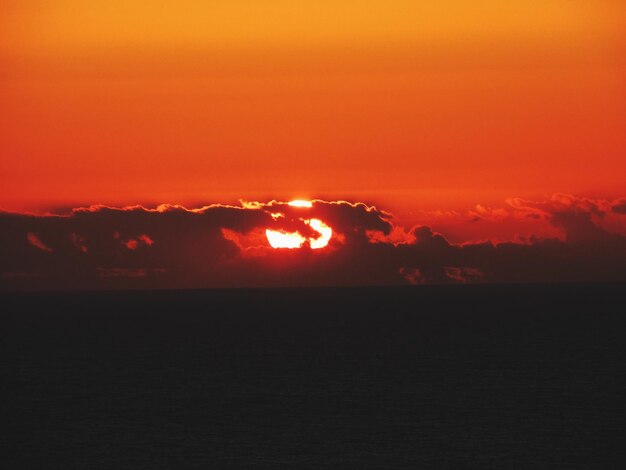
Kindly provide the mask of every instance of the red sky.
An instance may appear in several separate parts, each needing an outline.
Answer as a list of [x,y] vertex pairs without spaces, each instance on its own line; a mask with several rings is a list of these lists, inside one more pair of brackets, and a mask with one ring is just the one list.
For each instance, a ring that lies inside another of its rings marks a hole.
[[[459,0],[433,1],[305,0],[151,1],[7,0],[0,7],[0,289],[258,286],[489,282],[626,281],[626,3],[622,0]],[[317,200],[308,208],[295,208],[280,202],[296,199]],[[268,236],[301,249],[271,249]]]
[[36,210],[97,203],[132,204],[231,202],[243,199],[310,197],[347,198],[377,202],[406,219],[416,219],[422,210],[467,209],[477,204],[501,206],[508,197],[544,198],[558,192],[617,198],[626,186],[626,38],[624,33],[625,3],[619,0],[547,0],[543,2],[454,0],[446,2],[295,1],[109,1],[105,2],[10,0],[0,6],[0,207],[9,210]]

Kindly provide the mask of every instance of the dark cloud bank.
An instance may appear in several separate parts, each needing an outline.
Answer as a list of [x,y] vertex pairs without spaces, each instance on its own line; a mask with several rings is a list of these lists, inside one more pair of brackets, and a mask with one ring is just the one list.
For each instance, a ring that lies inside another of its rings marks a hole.
[[[626,212],[624,199],[603,205],[594,201],[570,196],[561,196],[539,203],[516,199],[508,202],[519,217],[543,218],[563,234],[558,239],[530,237],[520,241],[453,244],[427,226],[418,226],[404,232],[393,226],[391,214],[361,203],[315,201],[313,208],[295,208],[283,203],[244,203],[241,207],[214,205],[192,210],[176,206],[114,208],[99,206],[77,209],[67,216],[0,213],[0,281],[2,289],[184,288],[343,285],[378,285],[423,283],[626,281],[626,237],[602,229],[596,222],[609,212],[620,217]],[[266,228],[297,230],[305,236],[316,236],[301,219],[320,218],[335,230],[329,247],[322,249],[276,250],[269,247],[264,232]]]

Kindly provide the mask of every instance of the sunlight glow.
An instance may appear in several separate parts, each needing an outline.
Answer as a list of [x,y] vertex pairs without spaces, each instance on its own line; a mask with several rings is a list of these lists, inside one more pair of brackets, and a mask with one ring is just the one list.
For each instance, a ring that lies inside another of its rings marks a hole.
[[293,200],[289,202],[288,201],[288,205],[294,207],[302,207],[311,208],[312,206],[312,201],[304,200]]

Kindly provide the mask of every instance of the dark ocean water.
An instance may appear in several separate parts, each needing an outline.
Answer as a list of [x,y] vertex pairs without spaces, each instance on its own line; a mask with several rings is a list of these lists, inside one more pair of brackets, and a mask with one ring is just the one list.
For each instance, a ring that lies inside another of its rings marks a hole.
[[533,469],[624,468],[614,462],[623,455],[624,425],[622,418],[626,389],[619,382],[625,373],[625,285],[387,287],[383,288],[2,294],[0,321],[1,344],[0,467],[6,469],[158,469],[223,468],[304,469],[335,468]]

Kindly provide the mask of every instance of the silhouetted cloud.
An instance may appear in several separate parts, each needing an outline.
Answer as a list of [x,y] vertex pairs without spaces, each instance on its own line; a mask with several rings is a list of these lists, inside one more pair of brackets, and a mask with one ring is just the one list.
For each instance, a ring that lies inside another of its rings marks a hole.
[[[457,283],[499,282],[626,281],[626,237],[618,233],[611,233],[601,226],[608,213],[618,212],[623,200],[612,201],[596,200],[568,195],[556,195],[546,201],[508,200],[508,208],[494,209],[477,206],[472,217],[488,218],[492,224],[513,217],[521,219],[543,219],[563,235],[557,238],[527,237],[505,242],[483,241],[454,244],[425,224],[407,230],[394,224],[391,214],[362,203],[316,200],[311,207],[294,207],[282,202],[244,202],[239,206],[211,205],[196,209],[165,205],[151,209],[138,206],[119,208],[97,206],[75,209],[67,215],[39,215],[0,213],[0,283],[4,289],[139,288],[174,288],[264,286]],[[319,236],[306,221],[316,217],[333,228],[333,235],[327,248],[316,250],[306,247],[294,250],[271,249],[265,236],[265,229],[299,232],[304,237]]]

